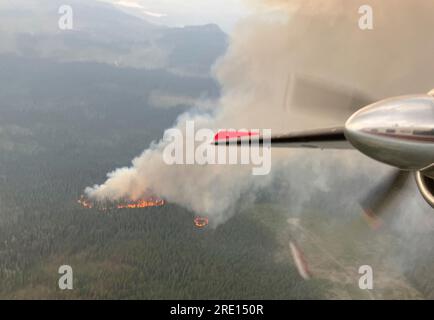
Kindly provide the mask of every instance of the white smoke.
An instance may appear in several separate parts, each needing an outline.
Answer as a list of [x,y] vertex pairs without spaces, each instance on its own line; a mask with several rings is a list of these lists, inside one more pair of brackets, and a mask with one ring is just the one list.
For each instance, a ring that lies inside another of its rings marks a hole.
[[[291,112],[292,105],[287,108],[286,94],[289,75],[301,75],[319,79],[324,86],[335,83],[347,88],[355,88],[377,98],[409,93],[426,92],[433,87],[434,65],[432,61],[434,46],[430,33],[434,29],[433,2],[428,0],[403,1],[389,0],[369,0],[374,10],[374,31],[361,31],[358,26],[358,8],[367,1],[330,0],[320,3],[312,0],[270,1],[263,0],[257,3],[258,12],[240,23],[231,36],[230,46],[226,54],[215,67],[215,76],[222,87],[222,96],[217,109],[212,114],[194,110],[181,116],[174,126],[183,130],[186,120],[194,120],[197,128],[272,128],[274,132],[296,130],[337,124],[335,120],[327,118],[329,103],[321,104],[322,112],[314,115],[302,111]],[[360,163],[360,156],[350,152],[331,157],[333,163],[327,161],[331,154],[318,151],[309,151],[309,155],[287,151],[273,152],[272,174],[265,177],[251,175],[251,169],[247,166],[188,166],[184,165],[168,166],[162,162],[162,153],[165,143],[161,141],[153,144],[132,162],[131,167],[118,169],[108,174],[108,179],[103,184],[87,188],[87,196],[100,200],[113,200],[125,197],[136,199],[148,193],[154,193],[170,202],[176,203],[199,214],[209,216],[215,225],[224,222],[234,213],[242,197],[251,201],[261,189],[270,185],[275,175],[287,175],[291,186],[294,208],[303,203],[307,203],[318,189],[326,190],[333,181],[342,182],[340,195],[346,192],[346,184],[352,184],[355,180],[348,181],[348,175],[368,171],[367,161]],[[307,170],[316,163],[321,163],[316,182],[305,181],[301,169]],[[375,168],[374,162],[369,162],[369,173],[373,177],[386,171],[383,165]],[[341,179],[336,179],[337,171],[344,175]],[[315,98],[315,93],[311,92],[307,98]]]

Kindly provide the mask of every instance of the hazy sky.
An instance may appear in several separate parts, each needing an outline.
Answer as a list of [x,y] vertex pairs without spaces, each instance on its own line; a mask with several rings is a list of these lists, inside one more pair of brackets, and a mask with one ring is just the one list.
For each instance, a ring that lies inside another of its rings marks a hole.
[[234,24],[242,17],[248,14],[248,9],[245,5],[245,0],[153,0],[99,0],[116,4],[120,7],[126,9],[142,14],[152,21],[157,23],[166,24],[173,26],[192,25],[212,23],[216,23],[226,31],[230,31]]

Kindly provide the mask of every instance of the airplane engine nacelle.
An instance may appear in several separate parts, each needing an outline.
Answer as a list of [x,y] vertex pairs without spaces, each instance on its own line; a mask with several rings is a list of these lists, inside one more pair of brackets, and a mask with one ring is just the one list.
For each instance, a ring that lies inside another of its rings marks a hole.
[[423,197],[427,202],[429,204],[434,208],[434,179],[426,175],[419,171],[418,170],[415,174],[416,182],[420,192],[421,193]]
[[423,170],[434,163],[434,96],[428,95],[414,95],[410,96],[398,97],[380,101],[361,109],[351,116],[346,123],[344,132],[347,139],[357,150],[376,160],[396,167],[403,170],[416,171]]

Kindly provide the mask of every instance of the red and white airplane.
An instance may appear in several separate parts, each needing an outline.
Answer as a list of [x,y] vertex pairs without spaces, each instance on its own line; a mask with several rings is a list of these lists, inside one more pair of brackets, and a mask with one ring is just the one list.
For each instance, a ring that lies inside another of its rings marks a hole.
[[[307,148],[332,149],[356,149],[374,160],[396,167],[397,171],[388,181],[384,181],[361,203],[366,211],[377,212],[386,204],[393,199],[396,190],[400,188],[410,173],[414,174],[419,190],[424,199],[434,208],[434,90],[426,94],[412,95],[396,97],[382,100],[361,108],[350,116],[343,126],[324,129],[294,132],[271,137],[271,147]],[[264,138],[240,132],[230,137],[216,135],[215,143],[246,145],[264,143]]]

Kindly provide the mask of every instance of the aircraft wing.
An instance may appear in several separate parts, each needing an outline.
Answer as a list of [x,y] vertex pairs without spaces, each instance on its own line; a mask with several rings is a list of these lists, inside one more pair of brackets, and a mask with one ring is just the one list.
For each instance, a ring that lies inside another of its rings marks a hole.
[[[310,130],[287,133],[287,134],[272,135],[270,141],[271,147],[294,148],[330,149],[353,149],[352,145],[346,140],[343,127],[334,127],[336,128],[318,129]],[[248,146],[257,144],[262,145],[267,142],[267,139],[254,132],[244,132],[237,131],[233,132],[218,132],[214,138],[214,145],[231,145]]]

